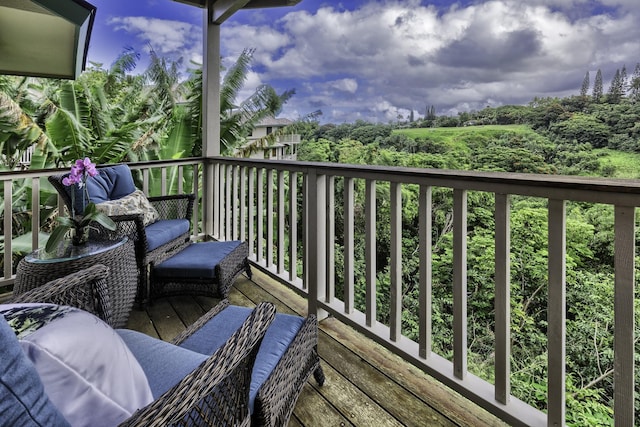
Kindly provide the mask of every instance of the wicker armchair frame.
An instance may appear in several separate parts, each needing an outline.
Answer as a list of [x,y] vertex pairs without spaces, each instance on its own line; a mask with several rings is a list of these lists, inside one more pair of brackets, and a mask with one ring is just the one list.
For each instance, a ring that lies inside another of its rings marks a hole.
[[[258,305],[244,323],[229,339],[226,343],[196,369],[186,376],[183,380],[152,403],[139,411],[120,426],[165,426],[169,425],[192,426],[248,426],[252,423],[249,411],[249,391],[252,370],[260,344],[268,328],[275,317],[275,305],[265,302]],[[188,335],[198,329],[202,323],[198,322],[185,331]],[[220,311],[214,307],[214,312]]]
[[[222,347],[176,385],[149,405],[137,411],[128,419],[120,426],[249,426],[251,422],[248,400],[252,369],[259,347],[268,328],[275,317],[275,305],[264,302],[259,304],[241,326]],[[11,302],[45,302],[70,305],[97,313],[104,309],[109,316],[109,300],[104,281],[109,271],[104,265],[96,265],[48,283],[14,298]],[[204,322],[220,312],[229,302],[225,302],[215,306],[212,310],[177,337],[174,343],[180,342],[200,328]]]
[[112,321],[112,313],[109,294],[106,280],[109,274],[109,269],[100,263],[51,281],[45,284],[15,296],[7,302],[12,303],[18,303],[37,302],[71,306],[90,312],[111,325]]
[[[320,364],[320,359],[317,351],[318,333],[317,316],[309,315],[305,320],[296,336],[256,395],[251,425],[258,426],[279,427],[287,425],[303,387],[312,374],[318,385],[323,386],[325,379],[324,373]],[[201,317],[187,330],[177,336],[172,340],[173,344],[179,345],[230,304],[227,298],[223,300]]]
[[[149,269],[151,263],[157,263],[169,254],[173,254],[187,246],[190,241],[190,232],[184,233],[173,240],[153,250],[149,251],[142,214],[132,214],[128,215],[115,215],[110,217],[116,224],[116,231],[108,230],[94,222],[95,229],[91,234],[91,238],[98,239],[112,240],[118,237],[128,236],[134,243],[138,272],[138,290],[137,301],[143,304],[147,302],[149,285]],[[186,219],[191,222],[195,194],[184,194],[176,195],[149,197],[149,201],[158,212],[160,220],[171,219]],[[70,213],[72,210],[72,200],[61,180],[69,174],[66,173],[47,177],[49,181],[56,190],[65,204]]]

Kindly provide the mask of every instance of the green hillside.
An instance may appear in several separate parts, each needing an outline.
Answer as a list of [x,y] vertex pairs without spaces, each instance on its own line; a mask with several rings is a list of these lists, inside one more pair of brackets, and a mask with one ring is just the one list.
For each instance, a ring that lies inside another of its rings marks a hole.
[[394,134],[403,134],[413,139],[423,139],[432,141],[438,143],[443,143],[453,148],[467,150],[467,142],[494,139],[506,133],[527,134],[536,134],[528,125],[485,125],[483,126],[453,127],[419,128],[399,129],[393,131]]
[[596,151],[599,155],[600,164],[603,169],[608,169],[612,171],[611,178],[635,179],[640,178],[640,153],[634,153],[619,151],[608,149],[597,149]]

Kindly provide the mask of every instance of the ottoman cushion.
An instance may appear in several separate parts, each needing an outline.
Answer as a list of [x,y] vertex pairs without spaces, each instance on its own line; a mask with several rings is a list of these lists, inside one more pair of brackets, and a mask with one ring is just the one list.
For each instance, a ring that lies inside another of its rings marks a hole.
[[[253,404],[258,391],[274,369],[296,336],[304,321],[303,317],[278,313],[266,333],[257,355],[252,374],[249,399],[251,412],[253,412]],[[211,355],[224,343],[251,313],[252,308],[229,306],[223,310],[192,335],[179,345],[181,347],[199,353]]]
[[[215,279],[215,268],[219,263],[237,247],[243,242],[239,241],[226,241],[224,242],[203,242],[193,243],[169,259],[154,267],[154,274],[164,279],[168,278],[183,279],[194,278],[211,279]],[[238,325],[242,323],[243,319]]]

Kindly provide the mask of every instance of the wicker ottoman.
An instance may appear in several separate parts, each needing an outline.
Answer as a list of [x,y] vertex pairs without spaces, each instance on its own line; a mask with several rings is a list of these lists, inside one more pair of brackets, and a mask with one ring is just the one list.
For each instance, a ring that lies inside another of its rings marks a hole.
[[213,241],[192,243],[173,256],[156,265],[151,265],[151,274],[150,299],[165,296],[188,294],[192,294],[226,298],[234,281],[238,275],[244,271],[251,278],[250,267],[248,261],[248,244],[243,241],[228,241],[222,242]]
[[[299,396],[304,385],[312,374],[319,385],[323,385],[325,379],[317,351],[318,329],[316,316],[303,317],[278,313],[263,338],[252,371],[249,398],[252,417],[251,425],[280,427],[287,425]],[[213,354],[233,333],[251,313],[251,308],[228,305],[228,300],[224,300],[196,322],[198,328],[196,332],[187,336],[178,336],[173,342],[179,346],[202,354]]]

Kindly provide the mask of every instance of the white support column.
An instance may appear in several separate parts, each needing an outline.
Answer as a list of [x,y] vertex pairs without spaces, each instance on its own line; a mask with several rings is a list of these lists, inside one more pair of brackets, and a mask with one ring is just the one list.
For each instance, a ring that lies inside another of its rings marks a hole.
[[[205,158],[220,155],[220,25],[213,23],[212,17],[214,0],[208,0],[207,6],[204,10],[203,35],[204,44],[202,80],[202,119],[202,153]],[[206,236],[213,236],[214,228],[214,170],[212,164],[205,164],[203,170],[203,201],[204,205],[203,220],[203,231]]]
[[310,243],[308,253],[308,310],[309,314],[317,314],[318,319],[325,318],[326,313],[318,307],[317,300],[325,300],[326,272],[326,175],[317,175],[314,170],[308,174],[309,186],[308,198],[309,202],[308,205],[309,212],[307,217],[309,225],[308,234],[309,232],[308,241]]

